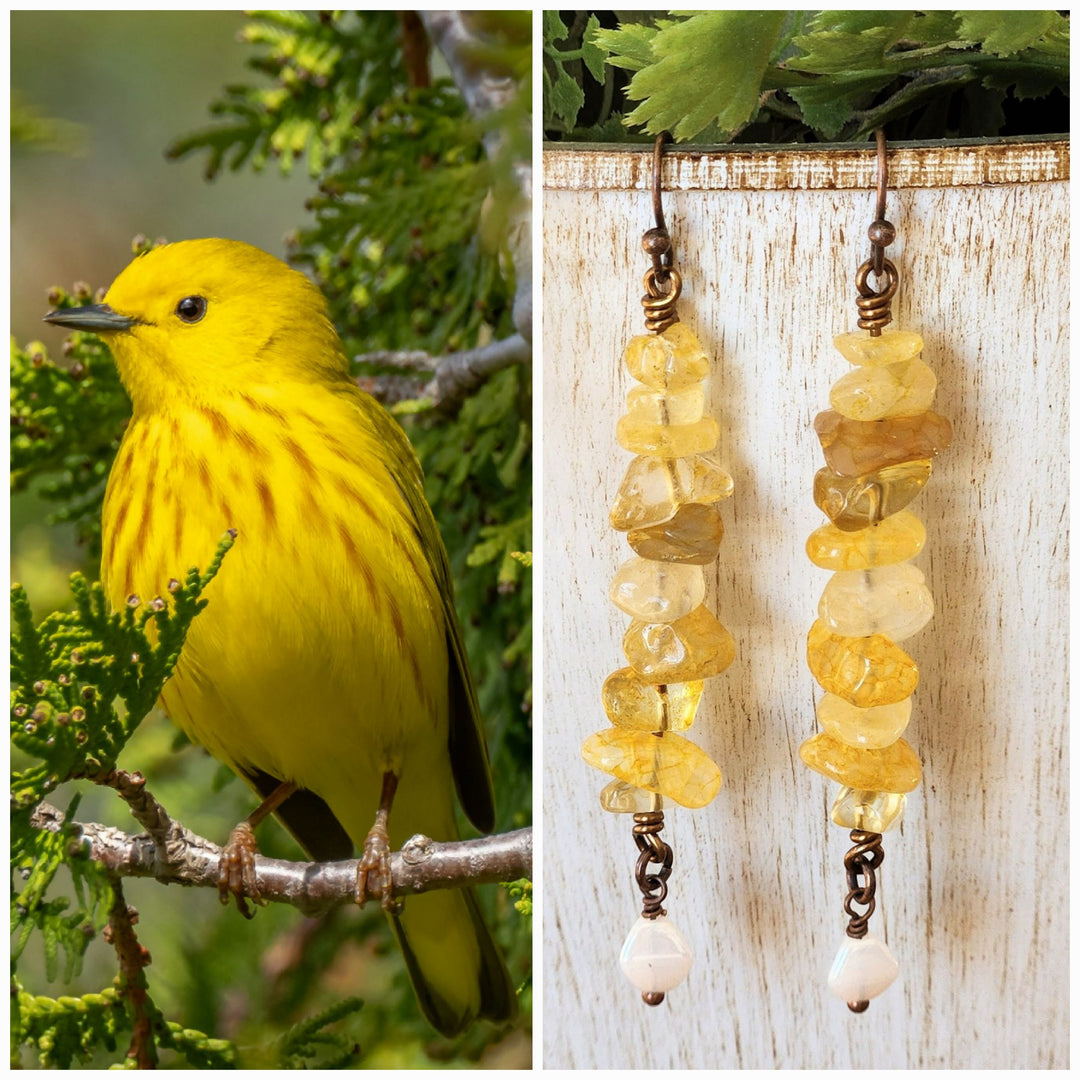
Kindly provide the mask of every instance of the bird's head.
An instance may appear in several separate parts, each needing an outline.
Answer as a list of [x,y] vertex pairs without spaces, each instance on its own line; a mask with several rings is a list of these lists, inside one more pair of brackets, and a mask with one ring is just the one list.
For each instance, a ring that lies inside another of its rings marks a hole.
[[137,411],[159,408],[178,398],[201,400],[262,385],[304,383],[342,379],[348,367],[321,293],[306,277],[260,249],[241,242],[219,239],[200,239],[167,244],[137,257],[114,281],[100,305],[52,311],[44,320],[56,325],[97,333],[107,341]]

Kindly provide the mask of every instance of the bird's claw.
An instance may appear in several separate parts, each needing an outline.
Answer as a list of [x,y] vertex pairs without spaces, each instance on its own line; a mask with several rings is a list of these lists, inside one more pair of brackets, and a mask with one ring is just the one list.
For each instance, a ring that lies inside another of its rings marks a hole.
[[379,895],[382,909],[389,914],[399,914],[403,909],[403,901],[394,898],[391,868],[389,837],[385,828],[377,824],[371,829],[365,841],[363,854],[358,863],[355,898],[358,905],[365,904],[370,895]]
[[246,918],[251,919],[255,915],[246,902],[250,899],[256,905],[265,906],[265,902],[261,896],[255,872],[255,856],[258,850],[253,828],[246,822],[242,822],[233,829],[228,842],[222,850],[219,862],[218,879],[219,900],[224,905],[228,905],[231,899],[235,899],[239,911]]

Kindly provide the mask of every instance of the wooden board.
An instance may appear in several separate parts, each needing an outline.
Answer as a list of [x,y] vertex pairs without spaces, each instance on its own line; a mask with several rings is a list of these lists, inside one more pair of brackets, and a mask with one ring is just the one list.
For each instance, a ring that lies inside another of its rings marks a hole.
[[[926,772],[900,830],[886,835],[879,909],[871,924],[901,961],[900,980],[859,1017],[826,993],[824,977],[842,935],[846,832],[827,820],[832,785],[800,764],[798,746],[815,731],[816,685],[805,665],[805,636],[828,575],[807,561],[804,540],[823,520],[809,493],[822,456],[810,424],[848,365],[832,347],[832,335],[855,328],[853,273],[868,252],[865,231],[873,215],[873,154],[844,159],[843,178],[819,167],[814,182],[747,182],[748,159],[737,170],[669,163],[664,175],[685,177],[663,200],[685,284],[680,313],[716,359],[707,396],[723,430],[718,451],[735,480],[735,497],[722,505],[726,533],[705,601],[737,638],[738,656],[729,671],[709,682],[691,736],[721,764],[725,786],[707,809],[670,811],[666,833],[676,852],[667,911],[696,951],[690,979],[655,1010],[645,1007],[617,967],[617,952],[638,911],[630,819],[601,811],[596,797],[606,778],[580,761],[580,742],[606,725],[598,690],[607,674],[624,663],[619,642],[628,620],[607,599],[608,583],[630,551],[606,515],[629,458],[613,435],[631,381],[619,359],[627,339],[641,331],[642,232],[652,224],[645,157],[570,150],[545,152],[543,320],[543,1061],[548,1068],[1066,1068],[1069,1060],[1067,735],[1068,268],[1067,148],[1013,150],[1013,183],[963,183],[987,178],[978,147],[950,151],[959,183],[903,187],[889,193],[887,214],[900,236],[889,252],[902,274],[894,324],[923,334],[925,358],[940,379],[935,408],[952,419],[956,437],[914,508],[927,524],[928,544],[918,560],[938,607],[931,625],[905,643],[922,672],[909,737]],[[893,176],[919,176],[919,157],[939,150],[912,150]],[[1044,171],[1016,172],[1024,154]]]

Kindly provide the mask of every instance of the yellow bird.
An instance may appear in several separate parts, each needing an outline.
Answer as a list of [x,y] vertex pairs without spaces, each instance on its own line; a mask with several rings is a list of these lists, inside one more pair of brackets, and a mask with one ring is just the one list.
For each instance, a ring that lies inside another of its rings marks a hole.
[[[454,608],[447,555],[423,491],[420,462],[397,422],[349,379],[347,361],[321,292],[304,276],[256,247],[220,238],[168,244],[137,257],[113,282],[103,304],[52,312],[47,322],[99,334],[108,342],[134,410],[109,477],[103,512],[102,580],[111,605],[120,610],[130,597],[164,597],[170,580],[207,561],[226,529],[237,529],[238,541],[207,593],[209,606],[193,623],[175,672],[162,691],[163,706],[175,724],[250,783],[315,860],[349,858],[354,843],[364,850],[357,889],[362,899],[369,875],[388,874],[388,854],[416,832],[440,840],[455,839],[454,789],[468,818],[483,832],[495,824],[492,785],[476,697]],[[453,1035],[478,1017],[506,1020],[515,1012],[515,995],[507,970],[468,890],[444,890],[409,897],[400,913],[385,901],[423,1012],[440,1032]],[[237,866],[249,865],[254,843],[242,827],[234,833],[223,878],[237,888]]]

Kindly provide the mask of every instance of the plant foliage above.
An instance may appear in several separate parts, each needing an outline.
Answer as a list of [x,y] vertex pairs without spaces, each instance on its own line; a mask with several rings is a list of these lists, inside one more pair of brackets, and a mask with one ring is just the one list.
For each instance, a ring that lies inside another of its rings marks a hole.
[[[618,28],[604,29],[598,14],[581,12],[569,28],[556,12],[545,12],[544,37],[545,130],[549,137],[613,141],[628,138],[623,125],[653,136],[667,129],[678,139],[708,143],[860,140],[886,124],[891,138],[975,137],[1001,134],[1017,101],[1069,93],[1069,19],[1055,11],[739,11],[672,12],[654,20],[651,13],[626,13]],[[1060,130],[1067,124],[1067,113],[1061,113]]]

